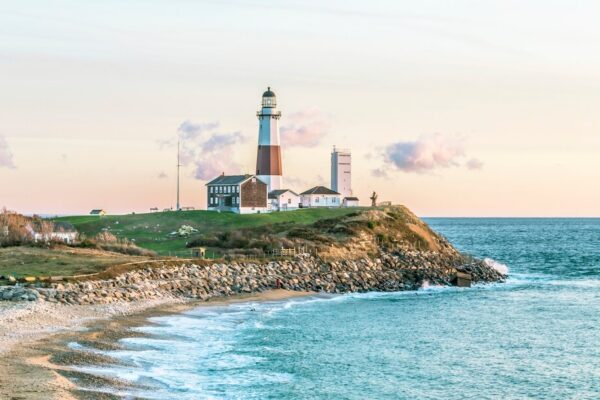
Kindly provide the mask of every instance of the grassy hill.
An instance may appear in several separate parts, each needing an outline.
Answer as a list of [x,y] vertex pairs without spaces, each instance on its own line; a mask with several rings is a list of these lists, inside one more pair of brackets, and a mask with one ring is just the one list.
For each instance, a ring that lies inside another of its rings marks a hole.
[[[138,246],[152,250],[161,255],[185,255],[190,253],[185,246],[197,236],[202,236],[250,228],[256,228],[278,224],[310,225],[320,220],[339,217],[353,213],[361,209],[353,208],[339,208],[335,209],[306,209],[288,212],[282,212],[263,214],[239,215],[231,213],[220,213],[205,211],[179,211],[109,216],[75,216],[55,218],[54,222],[67,222],[72,224],[79,232],[91,237],[103,231],[108,231],[120,238],[126,238],[135,242]],[[188,237],[174,237],[169,234],[177,230],[183,225],[188,225],[198,230],[198,234]]]
[[95,273],[103,270],[109,266],[126,263],[146,260],[146,257],[138,257],[90,249],[85,249],[62,246],[51,248],[45,248],[22,246],[15,246],[11,247],[0,248],[0,275],[10,275],[18,278],[26,276],[68,276]]
[[[162,261],[167,256],[191,257],[191,252],[185,245],[209,247],[209,256],[263,256],[272,250],[281,248],[302,247],[329,260],[352,259],[377,256],[381,250],[388,251],[415,252],[432,251],[453,257],[460,255],[444,238],[434,232],[403,205],[373,208],[308,209],[291,212],[245,215],[199,211],[168,212],[111,216],[77,216],[56,218],[55,222],[70,223],[81,233],[91,238],[102,232],[109,232],[116,237],[133,241],[140,247],[155,251]],[[98,249],[55,246],[44,248],[23,246],[0,249],[0,275],[29,276],[64,276],[102,272],[109,268],[155,262],[156,258],[151,255],[133,256]],[[183,226],[192,226],[196,231],[185,237],[171,235]]]

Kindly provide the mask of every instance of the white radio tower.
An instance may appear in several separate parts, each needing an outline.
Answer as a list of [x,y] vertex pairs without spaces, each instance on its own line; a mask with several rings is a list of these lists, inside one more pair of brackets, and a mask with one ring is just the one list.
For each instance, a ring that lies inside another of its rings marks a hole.
[[180,209],[180,165],[181,167],[180,160],[180,139],[178,136],[177,157],[177,184],[176,205],[176,210],[179,211]]

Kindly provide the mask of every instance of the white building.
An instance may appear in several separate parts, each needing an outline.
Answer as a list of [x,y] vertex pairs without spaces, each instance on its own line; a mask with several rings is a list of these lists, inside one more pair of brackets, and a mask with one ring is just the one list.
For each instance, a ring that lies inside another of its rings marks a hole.
[[343,198],[342,203],[343,207],[358,207],[359,205],[359,199],[356,197],[355,197],[349,196],[351,197],[347,197]]
[[287,189],[281,189],[279,190],[274,190],[269,193],[269,199],[272,212],[273,211],[286,211],[295,210],[301,207],[301,196],[291,190]]
[[77,239],[79,233],[70,231],[71,232],[57,232],[41,233],[35,232],[33,235],[34,240],[36,243],[41,242],[62,242],[68,244],[73,244]]
[[269,193],[273,190],[282,189],[283,185],[282,180],[282,164],[280,144],[280,137],[278,125],[278,121],[281,116],[281,112],[276,110],[276,96],[270,87],[263,93],[261,111],[257,112],[257,116],[259,120],[259,135],[256,172],[257,177],[267,184]]
[[240,214],[263,213],[268,212],[267,185],[254,175],[234,175],[228,176],[224,174],[207,183],[207,209],[210,211],[227,211]]
[[323,186],[316,186],[300,194],[303,208],[328,207],[342,207],[340,193],[327,188]]
[[347,149],[338,149],[334,146],[331,156],[331,189],[339,193],[343,197],[352,197],[351,178],[351,152]]

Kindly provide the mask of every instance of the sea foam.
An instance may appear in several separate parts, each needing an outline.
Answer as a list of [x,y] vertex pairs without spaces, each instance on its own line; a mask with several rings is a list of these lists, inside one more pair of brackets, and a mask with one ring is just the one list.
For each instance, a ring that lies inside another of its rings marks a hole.
[[508,266],[495,260],[491,258],[485,258],[484,261],[488,266],[494,269],[500,273],[504,275],[508,275],[509,271],[509,270]]

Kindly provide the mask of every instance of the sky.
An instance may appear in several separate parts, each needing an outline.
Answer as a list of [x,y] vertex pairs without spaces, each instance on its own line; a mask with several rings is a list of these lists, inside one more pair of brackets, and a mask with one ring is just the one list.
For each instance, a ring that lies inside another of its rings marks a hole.
[[260,97],[268,85],[276,92],[281,121],[284,185],[298,192],[319,184],[330,186],[330,153],[333,146],[351,148],[353,160],[353,191],[365,206],[374,190],[380,199],[407,206],[421,216],[600,216],[600,6],[597,1],[535,0],[312,1],[203,0],[137,1],[4,1],[0,2],[0,205],[23,213],[78,214],[100,207],[111,213],[146,212],[152,207],[166,208],[175,206],[177,136],[182,137],[181,205],[205,208],[205,182],[217,173],[253,173],[255,169]]

